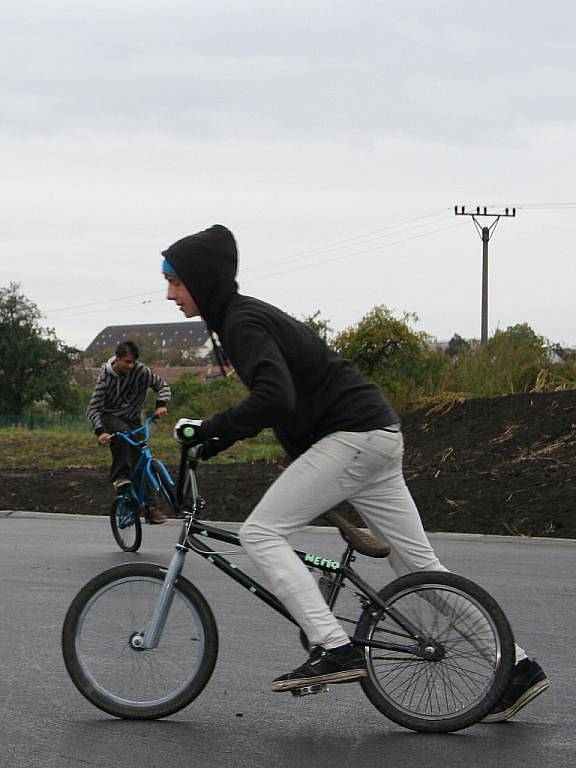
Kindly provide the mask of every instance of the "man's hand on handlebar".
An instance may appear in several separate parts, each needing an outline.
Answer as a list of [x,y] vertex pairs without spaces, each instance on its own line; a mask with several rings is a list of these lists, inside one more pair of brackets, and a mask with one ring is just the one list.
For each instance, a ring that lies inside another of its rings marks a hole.
[[202,426],[203,420],[199,419],[192,419],[180,418],[177,422],[174,428],[174,438],[181,442],[185,443],[192,446],[202,443],[206,439],[202,432]]
[[112,435],[106,432],[101,432],[97,437],[98,442],[100,446],[104,446],[108,444],[111,440]]
[[222,449],[222,444],[218,438],[207,438],[203,432],[202,425],[204,420],[198,419],[187,419],[183,418],[178,420],[174,428],[174,437],[179,441],[190,446],[202,444],[201,459],[207,460],[218,454]]
[[168,411],[168,409],[164,406],[160,406],[155,409],[154,416],[157,418],[162,418],[167,415]]

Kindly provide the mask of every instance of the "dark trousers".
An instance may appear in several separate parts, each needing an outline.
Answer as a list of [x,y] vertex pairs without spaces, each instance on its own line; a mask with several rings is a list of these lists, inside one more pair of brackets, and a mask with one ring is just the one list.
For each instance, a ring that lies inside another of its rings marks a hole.
[[[128,443],[120,437],[112,438],[110,445],[112,456],[112,464],[110,470],[110,478],[112,482],[119,479],[130,479],[131,473],[137,462],[139,457],[139,450]],[[109,414],[102,415],[102,424],[107,433],[112,433],[121,431],[128,432],[141,426],[140,420],[126,421],[119,417]]]

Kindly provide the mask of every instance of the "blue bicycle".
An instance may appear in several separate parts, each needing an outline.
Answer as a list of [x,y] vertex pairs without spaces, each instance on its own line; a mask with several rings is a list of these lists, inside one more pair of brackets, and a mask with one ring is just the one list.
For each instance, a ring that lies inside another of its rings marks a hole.
[[[174,483],[168,471],[162,462],[154,458],[148,445],[151,433],[151,424],[158,417],[152,416],[147,418],[143,426],[129,432],[116,432],[112,437],[124,440],[139,450],[140,456],[131,474],[131,486],[127,492],[116,497],[111,507],[110,516],[111,527],[115,540],[124,552],[137,552],[142,541],[142,516],[147,523],[152,523],[165,518],[167,512],[173,517],[177,516],[174,488]],[[154,510],[155,521],[151,510]]]

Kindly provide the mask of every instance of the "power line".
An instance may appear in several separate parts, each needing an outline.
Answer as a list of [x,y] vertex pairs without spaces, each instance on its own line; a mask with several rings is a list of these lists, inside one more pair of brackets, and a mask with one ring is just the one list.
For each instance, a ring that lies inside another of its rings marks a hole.
[[[550,202],[551,203],[518,203],[513,206],[516,210],[568,210],[576,208],[576,202],[558,202],[554,203]],[[491,207],[504,207],[501,203],[491,204]]]
[[354,237],[339,241],[336,241],[320,247],[297,252],[288,256],[278,258],[259,264],[248,266],[244,269],[244,272],[276,266],[286,262],[298,260],[327,251],[338,249],[350,244],[356,243],[359,245],[364,243],[356,242],[367,238],[371,238],[365,242],[370,242],[385,237],[392,237],[407,231],[433,225],[449,219],[450,215],[445,215],[439,220],[416,225],[387,235],[381,233],[400,227],[413,222],[428,218],[436,217],[440,214],[446,214],[451,209],[440,209],[440,210],[402,222],[365,233]]
[[164,289],[159,289],[161,290],[149,291],[145,293],[136,294],[113,298],[104,299],[99,301],[78,305],[46,310],[46,312],[55,313],[88,307],[120,301],[124,301],[147,296],[157,293],[162,293]]
[[565,203],[552,203],[530,204],[521,204],[515,205],[516,209],[531,210],[566,210],[576,208],[576,202],[569,202]]
[[[356,239],[348,241],[329,247],[320,248],[309,252],[304,252],[299,255],[297,254],[260,265],[250,266],[243,270],[243,274],[252,271],[258,271],[268,269],[302,260],[309,257],[342,249],[351,243],[355,246],[361,246],[387,238],[392,238],[407,232],[411,232],[418,228],[434,226],[444,221],[448,221],[451,217],[445,216],[440,219],[393,232],[385,235],[384,234],[369,238],[362,241]],[[323,262],[314,262],[317,263],[325,263]],[[433,233],[425,233],[424,235]]]
[[452,224],[452,225],[435,230],[399,240],[394,242],[381,244],[371,248],[351,253],[344,254],[308,264],[303,265],[271,274],[257,277],[248,277],[248,283],[284,275],[290,273],[319,266],[336,261],[359,256],[386,248],[392,247],[400,244],[425,237],[442,232],[447,230],[461,227],[461,224]]
[[[463,224],[451,224],[451,225],[427,232],[416,235],[393,242],[380,244],[376,246],[358,251],[342,254],[325,259],[283,270],[269,275],[253,276],[249,276],[246,282],[249,284],[256,281],[268,279],[303,270],[312,268],[336,261],[360,256],[407,242],[436,234],[447,230],[461,227]],[[108,310],[108,307],[102,307],[99,309],[94,309],[87,312],[80,313],[81,315],[92,314]],[[85,305],[79,305],[69,310],[75,309],[94,306],[104,302],[96,302]],[[162,293],[165,291],[161,290],[145,294],[138,294],[137,296],[146,296],[152,293]],[[135,303],[129,306],[137,306]],[[122,307],[123,310],[129,307]]]
[[[298,260],[313,255],[343,247],[347,244],[354,243],[363,239],[412,223],[435,217],[451,209],[444,208],[436,211],[381,228],[344,240],[334,242],[318,248],[301,251],[290,256],[274,259],[259,265],[246,266],[243,270],[243,274],[250,271],[273,268],[287,262]],[[135,298],[147,297],[164,292],[164,288],[143,293],[103,299],[98,301],[46,310],[44,314],[57,314],[109,304],[113,302],[129,301]],[[387,237],[392,237],[407,231],[440,223],[444,218],[437,221],[432,221],[392,233]],[[99,311],[103,311],[109,307],[103,306]],[[308,264],[300,268],[308,268]],[[451,217],[445,216],[446,220]],[[320,264],[327,262],[316,262]],[[358,245],[365,244],[358,242]],[[273,274],[266,277],[273,277]]]
[[[111,312],[113,308],[106,306],[102,306],[88,305],[87,309],[79,309],[69,310],[70,314],[66,314],[64,311],[60,312],[54,320],[54,322],[61,322],[73,318],[100,314],[104,312]],[[116,313],[124,311],[132,311],[145,305],[155,303],[161,299],[150,299],[143,301],[125,303],[127,304],[118,305],[113,309]],[[43,315],[47,316],[49,312],[44,310]]]
[[[347,246],[361,246],[387,238],[393,238],[408,232],[427,227],[431,227],[451,218],[447,213],[451,209],[443,208],[429,213],[370,231],[356,236],[327,244],[316,248],[300,251],[290,255],[273,259],[260,264],[248,265],[242,269],[242,276],[247,275],[248,282],[272,278],[304,269],[308,269],[336,261],[361,255],[432,235],[460,225],[453,225],[433,230],[392,242],[385,242],[371,248],[351,252],[287,269],[267,275],[253,276],[249,274],[287,265],[306,258],[341,249]],[[108,304],[153,296],[164,293],[164,288],[142,293],[103,299],[98,301],[47,310],[43,314],[59,314],[92,307],[102,307],[94,312],[101,312],[109,308]],[[524,203],[515,205],[515,209],[532,210],[568,210],[576,208],[576,202],[552,202],[548,203]]]

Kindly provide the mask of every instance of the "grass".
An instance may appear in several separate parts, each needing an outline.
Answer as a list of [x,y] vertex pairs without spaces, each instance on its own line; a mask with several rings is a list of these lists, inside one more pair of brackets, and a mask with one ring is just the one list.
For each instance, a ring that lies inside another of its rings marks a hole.
[[[22,428],[8,428],[0,430],[0,469],[17,469],[30,468],[59,470],[74,468],[108,470],[110,463],[110,451],[97,445],[96,437],[86,429],[82,432],[60,428],[32,431]],[[260,460],[273,461],[281,459],[284,453],[269,430],[266,430],[257,437],[237,443],[219,456],[211,460],[218,463],[248,462]],[[167,424],[160,424],[154,431],[149,444],[153,455],[168,465],[175,466],[179,459],[179,446],[172,436],[172,427]]]

